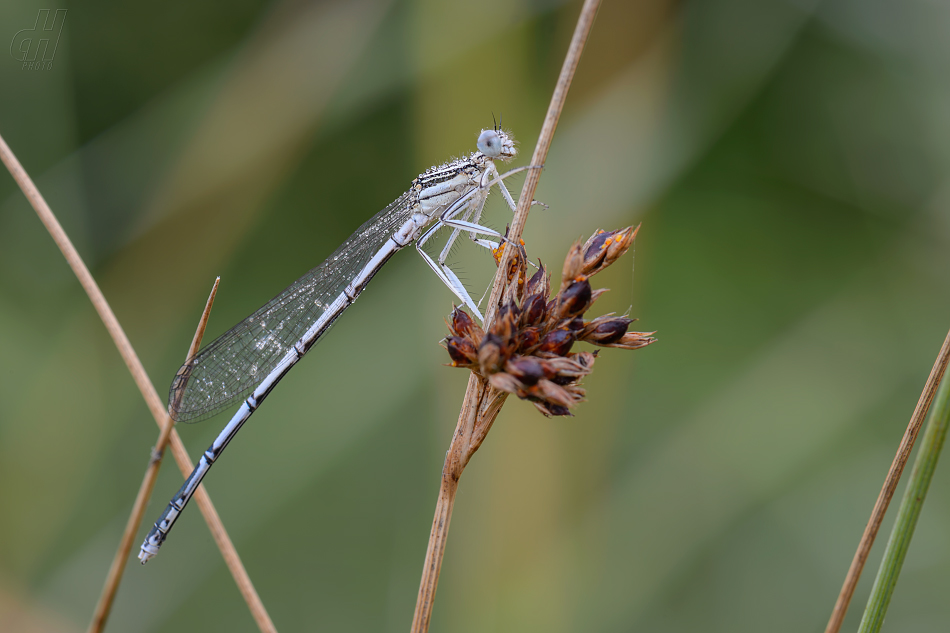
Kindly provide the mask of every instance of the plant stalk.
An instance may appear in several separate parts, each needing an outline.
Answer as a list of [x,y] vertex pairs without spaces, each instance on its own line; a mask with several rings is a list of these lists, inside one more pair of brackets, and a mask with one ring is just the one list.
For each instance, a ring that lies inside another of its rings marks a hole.
[[944,377],[930,412],[921,445],[905,492],[859,628],[859,633],[877,633],[881,628],[932,479],[945,440],[950,419],[950,377]]
[[[411,633],[427,633],[430,621],[453,508],[459,480],[466,465],[484,440],[507,397],[507,393],[494,389],[482,378],[472,373],[470,377],[457,424],[444,464],[439,494],[429,540],[411,629]],[[546,159],[569,88],[600,4],[600,0],[586,0],[582,8],[532,156],[531,166],[543,166]],[[540,177],[541,169],[530,169],[525,180],[505,246],[494,280],[484,324],[487,330],[497,315],[511,260],[518,252],[518,248],[510,246],[520,244],[521,237]]]
[[937,389],[943,379],[950,357],[950,332],[948,332],[904,434],[863,534],[826,628],[825,633],[837,633],[840,629],[859,579],[876,536],[910,454],[917,436],[926,416]]

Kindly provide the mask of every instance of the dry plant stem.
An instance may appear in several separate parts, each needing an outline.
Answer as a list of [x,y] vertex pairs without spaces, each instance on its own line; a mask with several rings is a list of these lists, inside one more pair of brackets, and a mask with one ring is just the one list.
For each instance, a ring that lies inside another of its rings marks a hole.
[[932,404],[909,479],[897,511],[897,515],[858,629],[858,633],[880,633],[919,519],[945,442],[950,421],[950,379],[945,375]]
[[863,534],[824,633],[837,633],[840,629],[859,579],[876,536],[910,454],[917,436],[950,360],[950,332],[948,332],[898,449]]
[[[456,493],[462,472],[487,435],[508,394],[488,385],[486,381],[472,373],[470,377],[457,424],[444,464],[440,489],[428,545],[411,629],[411,633],[424,633],[428,631]],[[599,6],[599,0],[586,0],[578,19],[530,164],[544,165],[560,115],[578,63]],[[508,237],[509,243],[519,244],[540,176],[540,169],[528,170]],[[484,325],[487,330],[497,315],[500,298],[507,281],[506,275],[512,258],[519,250],[506,246],[494,281]]]
[[[94,279],[48,205],[3,138],[0,135],[0,158],[15,180],[59,248],[90,299],[129,370],[158,426],[162,429],[166,416],[165,407],[119,323]],[[251,612],[261,631],[276,631],[242,564],[206,491],[201,486],[195,496],[207,524]],[[173,455],[184,476],[188,476],[193,468],[184,446],[176,431],[171,430],[171,440]]]
[[[119,545],[106,579],[105,583],[88,629],[88,633],[98,633],[104,629],[117,591],[122,578],[126,563],[156,481],[161,464],[161,459],[174,425],[171,416],[166,413],[165,419],[150,461],[134,503]],[[219,276],[215,281],[186,357],[186,362],[196,354],[200,346],[220,280]]]

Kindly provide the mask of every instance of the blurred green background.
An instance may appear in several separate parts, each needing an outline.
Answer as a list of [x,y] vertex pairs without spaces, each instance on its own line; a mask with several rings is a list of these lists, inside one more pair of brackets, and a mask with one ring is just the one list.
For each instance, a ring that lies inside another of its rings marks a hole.
[[[695,3],[606,1],[596,22],[536,195],[551,207],[533,211],[525,237],[531,254],[558,267],[571,241],[594,230],[643,222],[635,250],[595,281],[613,289],[596,307],[634,314],[661,342],[639,352],[605,350],[587,384],[590,399],[570,419],[543,419],[529,403],[511,400],[462,479],[432,624],[432,631],[822,631],[879,487],[950,321],[950,4],[924,1],[713,0]],[[213,278],[223,276],[208,334],[208,342],[321,261],[361,223],[397,196],[420,170],[473,149],[476,134],[500,114],[529,158],[578,12],[580,2],[282,1],[48,4],[11,0],[0,4],[3,44],[34,24],[39,9],[69,9],[51,70],[25,70],[10,52],[0,64],[0,131],[35,180],[92,270],[161,394],[180,365]],[[214,469],[206,484],[279,630],[406,631],[410,623],[443,460],[467,380],[438,345],[453,298],[415,253],[396,256],[316,350],[287,377]],[[8,174],[0,182],[0,630],[78,632],[86,627],[157,434],[154,423],[86,296]],[[196,508],[185,513],[160,557],[146,567],[130,562],[110,622],[110,631],[254,631],[254,626]],[[947,469],[939,469],[884,629],[892,631],[942,631],[950,617],[950,510]],[[491,261],[462,247],[457,261],[478,295],[493,272]],[[182,479],[167,459],[145,520],[152,522]],[[193,456],[205,448],[226,419],[180,429]],[[874,550],[844,630],[855,629],[882,549]],[[495,195],[486,221],[501,228],[510,216]]]

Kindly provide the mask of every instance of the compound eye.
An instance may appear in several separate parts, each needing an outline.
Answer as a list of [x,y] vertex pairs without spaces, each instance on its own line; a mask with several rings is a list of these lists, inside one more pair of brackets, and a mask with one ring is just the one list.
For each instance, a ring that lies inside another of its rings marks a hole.
[[477,141],[477,147],[480,152],[491,158],[496,158],[501,155],[502,147],[502,140],[499,134],[493,130],[483,130],[480,134]]

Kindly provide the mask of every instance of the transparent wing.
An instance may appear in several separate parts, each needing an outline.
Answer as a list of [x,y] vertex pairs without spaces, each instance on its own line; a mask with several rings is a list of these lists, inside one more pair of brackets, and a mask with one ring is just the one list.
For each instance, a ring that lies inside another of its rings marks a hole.
[[307,273],[270,301],[200,351],[194,358],[179,369],[169,391],[169,405],[175,421],[194,422],[208,418],[248,395],[273,368],[387,240],[411,215],[411,197],[408,191],[361,226],[324,262]]

